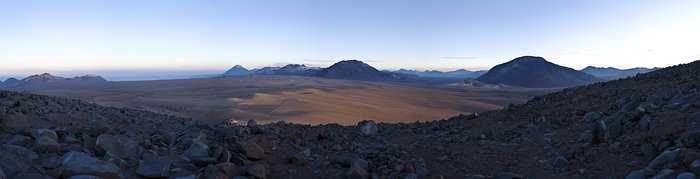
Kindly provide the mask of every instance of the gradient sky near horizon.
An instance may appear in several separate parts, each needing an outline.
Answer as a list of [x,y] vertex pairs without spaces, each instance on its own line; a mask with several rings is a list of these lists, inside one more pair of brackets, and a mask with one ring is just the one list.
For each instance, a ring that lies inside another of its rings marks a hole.
[[146,74],[187,72],[205,73],[225,70],[238,63],[249,68],[297,63],[325,67],[339,60],[350,59],[362,60],[380,69],[485,69],[523,55],[541,56],[552,62],[577,69],[590,65],[625,68],[636,67],[663,67],[700,59],[700,10],[700,0],[622,0],[618,1],[602,0],[576,1],[546,0],[310,0],[257,0],[235,1],[203,0],[194,1],[174,0],[64,0],[0,0],[0,76],[9,76],[50,72],[60,74],[100,73],[123,74],[132,71]]

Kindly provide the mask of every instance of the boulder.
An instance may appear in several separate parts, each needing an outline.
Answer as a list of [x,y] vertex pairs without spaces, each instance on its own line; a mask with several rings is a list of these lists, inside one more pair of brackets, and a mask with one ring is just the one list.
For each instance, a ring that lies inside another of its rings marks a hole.
[[700,148],[700,130],[693,130],[695,131],[690,131],[683,135],[681,139],[681,143],[686,147],[695,149]]
[[674,171],[675,170],[669,169],[664,169],[660,171],[657,174],[652,177],[652,179],[658,179],[673,178],[672,175]]
[[37,173],[20,173],[15,175],[11,178],[24,179],[53,179],[54,177]]
[[607,126],[604,120],[600,120],[594,124],[592,129],[591,130],[591,143],[596,144],[605,143],[608,141],[609,135],[608,131]]
[[187,158],[191,160],[198,158],[207,157],[209,156],[209,146],[203,143],[198,141],[194,141],[189,147],[182,155]]
[[260,164],[253,164],[247,171],[248,175],[254,178],[257,178],[264,179],[268,177],[270,171],[267,166]]
[[27,147],[33,144],[33,141],[31,137],[25,136],[20,134],[16,134],[18,135],[13,136],[8,143],[8,144],[24,146],[28,146]]
[[143,162],[139,166],[136,171],[137,174],[144,177],[155,178],[160,178],[169,177],[170,170],[172,162],[171,158],[161,157],[151,153],[145,153],[143,156]]
[[223,179],[228,179],[233,177],[231,176],[237,176],[242,175],[246,173],[246,171],[232,163],[223,163],[225,164],[211,165],[207,166],[202,174],[202,178]]
[[641,118],[639,123],[639,127],[641,131],[648,131],[651,127],[651,117],[647,115],[646,115]]
[[107,153],[111,153],[116,156],[120,158],[128,158],[139,159],[144,152],[144,148],[136,142],[126,137],[122,136],[113,135],[107,134],[101,134],[97,139],[95,145],[95,151],[99,156],[103,156]]
[[626,179],[646,179],[647,173],[648,171],[645,169],[639,169],[641,170],[636,170],[629,173],[625,178]]
[[700,159],[697,159],[695,160],[690,164],[688,168],[689,168],[689,170],[697,175],[700,175]]
[[0,126],[11,129],[18,130],[25,130],[30,128],[31,126],[27,120],[24,114],[20,113],[16,113],[14,114],[7,114],[1,122],[0,120]]
[[676,162],[678,161],[677,158],[681,152],[681,149],[674,149],[676,150],[666,151],[665,151],[656,157],[646,168],[652,169],[656,169],[658,167],[663,166],[671,162]]
[[92,135],[93,136],[100,136],[100,135],[108,132],[111,131],[111,127],[106,123],[102,121],[98,120],[94,120],[89,123],[90,128],[90,132]]
[[683,172],[685,173],[682,173],[675,177],[677,178],[674,179],[697,179],[696,175],[692,173],[687,172]]
[[89,175],[96,176],[108,179],[120,178],[124,178],[119,172],[119,168],[113,164],[106,162],[90,156],[88,154],[80,152],[70,152],[64,155],[61,163],[64,169],[62,174],[62,178],[66,178],[78,175]]
[[364,120],[360,122],[359,122],[355,129],[357,130],[359,134],[367,136],[375,135],[378,134],[378,128],[376,124],[373,120]]
[[25,161],[22,157],[18,156],[15,154],[7,152],[3,150],[0,150],[0,175],[11,176],[12,176],[19,173],[29,172],[33,172],[34,170],[30,164],[30,163],[25,162]]
[[100,177],[89,175],[75,175],[77,176],[72,176],[66,179],[102,179],[104,178]]
[[39,155],[36,153],[24,147],[20,146],[7,144],[3,144],[0,148],[0,150],[13,154],[20,157],[24,159],[25,162],[30,163],[38,159]]
[[34,150],[39,153],[57,153],[61,151],[59,143],[51,138],[47,136],[42,136],[36,140]]
[[346,174],[345,174],[348,179],[365,179],[369,178],[369,174],[359,160],[354,160],[351,164],[349,168],[346,172]]
[[34,132],[36,132],[36,136],[39,137],[45,136],[50,138],[51,139],[55,141],[58,141],[58,137],[57,133],[53,130],[47,129],[39,129]]
[[257,122],[256,121],[251,119],[251,120],[248,121],[247,124],[248,127],[256,127],[257,126]]
[[589,112],[584,115],[583,120],[584,122],[591,123],[595,122],[604,118],[606,116],[602,113],[597,111],[591,111],[593,112]]
[[555,158],[552,164],[555,169],[564,170],[564,171],[568,169],[569,165],[569,161],[565,158],[561,156],[559,156]]
[[253,141],[248,141],[250,142],[239,142],[237,145],[240,151],[244,154],[250,159],[255,160],[259,160],[265,158],[265,156],[264,149],[257,144],[257,143]]

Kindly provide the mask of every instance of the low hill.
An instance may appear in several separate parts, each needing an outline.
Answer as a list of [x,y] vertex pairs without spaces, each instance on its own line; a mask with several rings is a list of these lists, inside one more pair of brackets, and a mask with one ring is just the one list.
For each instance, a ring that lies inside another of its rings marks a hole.
[[569,68],[557,65],[547,61],[543,57],[527,56],[523,56],[502,64],[495,66],[486,73],[475,80],[493,84],[503,84],[531,88],[550,88],[569,87],[589,84],[606,80]]
[[336,63],[333,65],[320,71],[316,76],[325,78],[342,79],[360,80],[367,81],[373,81],[385,79],[398,79],[407,77],[407,75],[400,74],[380,71],[373,67],[361,61],[355,60],[345,60]]

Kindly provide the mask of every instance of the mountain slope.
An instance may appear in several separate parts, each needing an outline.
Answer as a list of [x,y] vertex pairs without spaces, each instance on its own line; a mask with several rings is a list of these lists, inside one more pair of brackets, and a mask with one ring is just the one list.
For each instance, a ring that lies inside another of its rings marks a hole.
[[637,68],[625,69],[621,69],[610,67],[599,67],[589,66],[581,70],[582,72],[598,77],[608,80],[612,80],[629,77],[634,76],[641,73],[646,73],[654,71],[660,69],[658,68]]
[[340,79],[363,80],[372,81],[376,80],[387,79],[400,78],[398,74],[390,73],[380,71],[373,67],[361,61],[355,60],[345,60],[336,63],[331,66],[320,71],[317,75],[318,77]]
[[604,80],[567,67],[560,66],[547,61],[543,57],[523,56],[506,63],[495,66],[486,73],[478,78],[476,80],[488,83],[497,84],[504,84],[514,86],[533,88],[546,88],[569,87],[589,84],[602,81]]
[[240,76],[247,75],[251,74],[251,72],[242,66],[240,65],[235,65],[235,66],[231,68],[222,75],[223,76]]
[[273,74],[278,75],[283,75],[304,76],[312,76],[317,74],[320,70],[320,68],[308,67],[306,65],[300,64],[288,64],[278,70]]

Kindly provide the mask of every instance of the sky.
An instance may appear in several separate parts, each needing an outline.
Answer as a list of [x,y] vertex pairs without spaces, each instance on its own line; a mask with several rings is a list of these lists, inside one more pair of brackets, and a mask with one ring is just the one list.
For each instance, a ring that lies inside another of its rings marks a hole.
[[196,0],[99,0],[0,0],[0,79],[46,72],[67,76],[95,73],[117,80],[156,78],[169,78],[222,72],[238,63],[249,68],[297,63],[325,67],[340,60],[355,59],[364,61],[380,69],[393,70],[402,68],[424,70],[428,69],[447,70],[461,69],[484,70],[517,57],[527,55],[541,56],[554,63],[578,69],[591,65],[622,68],[641,67],[662,67],[699,60],[700,52],[697,48],[700,41],[700,0],[599,0],[577,1],[547,0],[287,0]]

